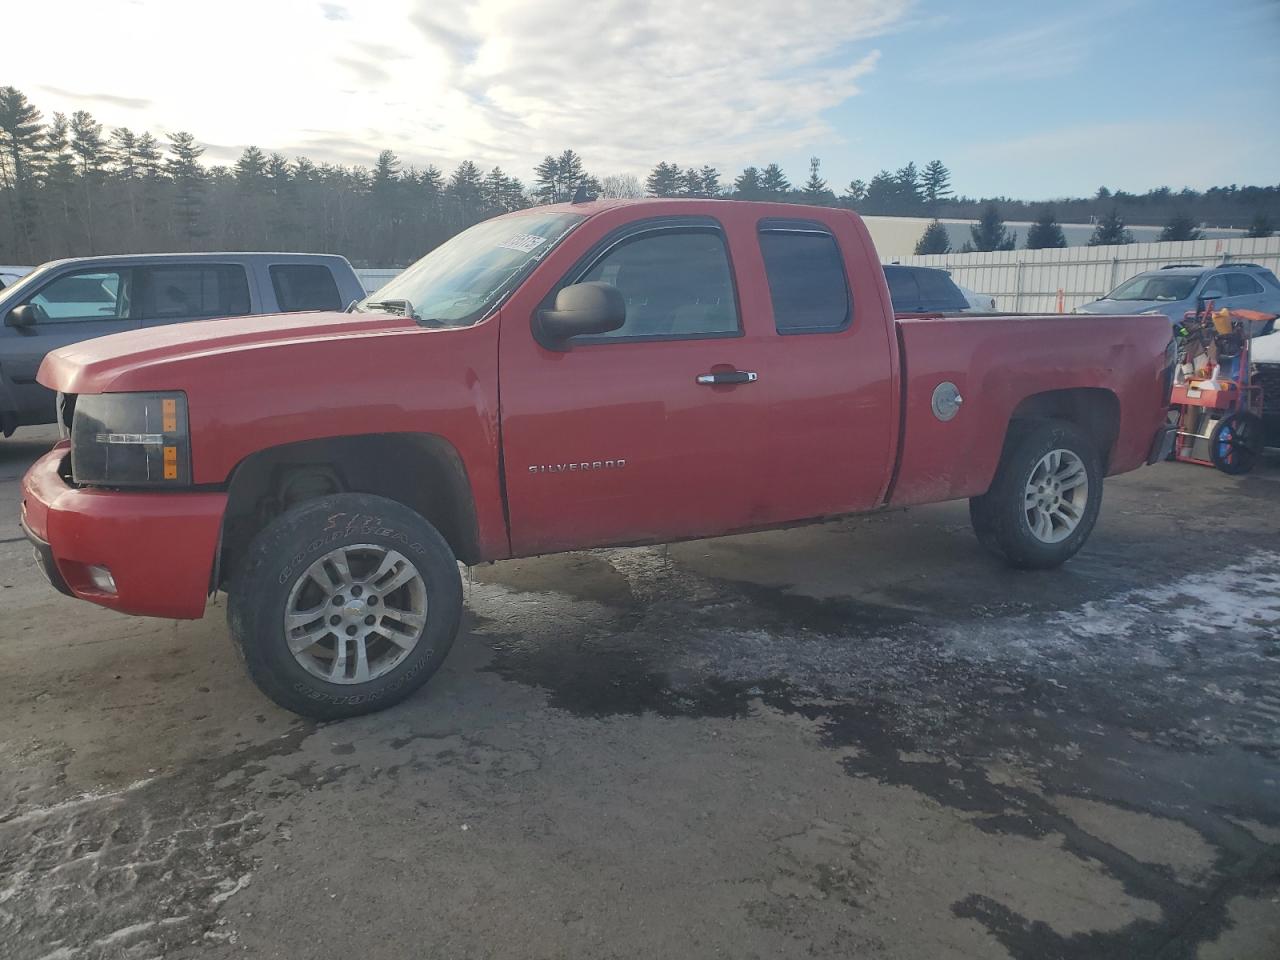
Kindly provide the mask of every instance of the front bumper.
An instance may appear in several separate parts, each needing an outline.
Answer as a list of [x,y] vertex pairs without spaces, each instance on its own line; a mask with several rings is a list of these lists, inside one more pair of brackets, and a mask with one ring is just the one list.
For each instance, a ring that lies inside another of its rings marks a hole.
[[[70,450],[65,440],[34,464],[23,478],[21,526],[35,549],[38,562],[54,586],[66,594],[126,613],[177,619],[196,619],[203,616],[227,498],[222,492],[182,492],[118,491],[73,487],[59,472]],[[88,570],[91,565],[108,568],[116,585],[114,594],[93,585]]]

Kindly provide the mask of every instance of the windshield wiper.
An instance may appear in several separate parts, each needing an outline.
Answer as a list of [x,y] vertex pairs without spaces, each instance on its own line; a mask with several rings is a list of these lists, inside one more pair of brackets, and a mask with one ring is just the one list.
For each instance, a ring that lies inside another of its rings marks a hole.
[[379,301],[368,301],[364,303],[364,308],[387,311],[417,320],[419,319],[414,309],[412,302],[407,299],[388,299]]
[[426,327],[449,327],[454,325],[449,321],[437,318],[424,318],[417,314],[411,301],[404,299],[389,299],[387,300],[366,302],[363,307],[385,311],[409,318],[420,325]]

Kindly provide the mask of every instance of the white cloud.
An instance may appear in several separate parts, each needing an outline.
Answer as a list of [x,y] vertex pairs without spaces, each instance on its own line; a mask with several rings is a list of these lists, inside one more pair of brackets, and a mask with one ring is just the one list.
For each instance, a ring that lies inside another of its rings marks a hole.
[[[803,0],[787,6],[756,0],[690,0],[686,2],[522,0],[370,0],[342,3],[229,1],[212,6],[148,0],[122,5],[89,1],[51,5],[22,4],[14,36],[59,35],[56,57],[39,44],[9,44],[5,56],[6,78],[47,112],[89,108],[109,126],[125,124],[157,133],[185,128],[212,145],[209,158],[226,162],[246,143],[325,159],[370,161],[387,146],[410,162],[451,165],[466,157],[524,174],[544,154],[573,146],[596,172],[644,171],[659,159],[738,166],[836,139],[824,114],[853,96],[878,57],[866,42],[902,23],[913,0]],[[111,55],[121,42],[134,52],[126,58]]]

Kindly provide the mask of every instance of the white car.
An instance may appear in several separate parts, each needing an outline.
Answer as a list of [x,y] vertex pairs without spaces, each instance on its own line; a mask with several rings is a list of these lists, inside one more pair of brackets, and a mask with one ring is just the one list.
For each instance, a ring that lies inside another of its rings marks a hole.
[[1262,388],[1264,435],[1266,445],[1280,447],[1280,331],[1257,337],[1252,341],[1250,355],[1254,368],[1254,382]]
[[968,310],[979,312],[997,312],[995,298],[985,294],[981,294],[961,285],[956,284],[968,303]]

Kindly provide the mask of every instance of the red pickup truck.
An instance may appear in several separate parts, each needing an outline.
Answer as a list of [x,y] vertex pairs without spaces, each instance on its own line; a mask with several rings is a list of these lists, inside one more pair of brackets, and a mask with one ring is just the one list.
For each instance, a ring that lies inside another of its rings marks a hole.
[[275,702],[307,716],[334,718],[370,712],[405,698],[438,668],[458,629],[462,603],[458,565],[561,551],[722,535],[910,504],[966,498],[979,540],[1018,567],[1051,567],[1080,549],[1097,517],[1104,478],[1155,461],[1166,446],[1170,329],[1160,316],[894,316],[882,269],[864,224],[851,211],[765,203],[653,200],[542,206],[481,223],[451,240],[349,311],[214,320],[104,337],[50,353],[38,379],[58,392],[63,440],[26,474],[22,523],[51,582],[68,594],[127,613],[198,619],[212,591],[226,589],[230,626],[255,681]]

